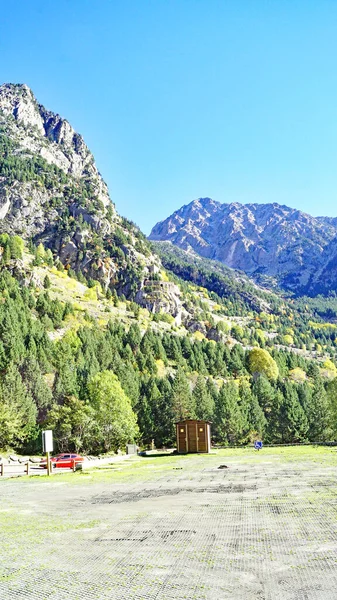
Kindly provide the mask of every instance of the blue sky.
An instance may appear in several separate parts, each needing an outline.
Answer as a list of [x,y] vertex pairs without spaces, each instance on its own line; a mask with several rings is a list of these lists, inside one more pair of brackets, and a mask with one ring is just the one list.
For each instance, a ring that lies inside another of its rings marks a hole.
[[45,106],[67,118],[82,135],[93,153],[119,212],[135,221],[147,234],[156,222],[197,197],[208,196],[222,202],[277,202],[295,207],[316,215],[337,215],[337,2],[322,0],[55,0],[1,2],[0,31],[1,82],[26,82]]

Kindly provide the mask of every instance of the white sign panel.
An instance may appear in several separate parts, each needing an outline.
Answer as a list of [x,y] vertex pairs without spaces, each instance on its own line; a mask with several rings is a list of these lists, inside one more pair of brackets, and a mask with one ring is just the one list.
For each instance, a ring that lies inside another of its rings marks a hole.
[[42,439],[43,451],[44,453],[53,451],[53,431],[51,430],[44,430],[46,431],[42,431]]

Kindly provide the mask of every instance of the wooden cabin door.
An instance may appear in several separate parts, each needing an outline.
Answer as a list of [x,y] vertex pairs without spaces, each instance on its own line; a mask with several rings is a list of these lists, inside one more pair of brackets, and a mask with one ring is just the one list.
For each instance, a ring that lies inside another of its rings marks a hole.
[[178,452],[180,452],[184,453],[188,451],[187,444],[187,436],[188,434],[187,429],[187,425],[185,424],[180,424],[176,427],[178,427]]
[[198,438],[198,451],[201,452],[207,452],[207,424],[205,423],[199,423],[197,424]]
[[197,429],[197,426],[196,422],[188,422],[188,452],[198,452]]

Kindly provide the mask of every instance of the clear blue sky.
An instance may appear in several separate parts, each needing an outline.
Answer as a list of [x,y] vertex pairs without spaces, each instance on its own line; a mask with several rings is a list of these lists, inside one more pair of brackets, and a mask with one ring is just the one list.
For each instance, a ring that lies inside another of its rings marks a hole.
[[108,184],[111,196],[120,213],[136,221],[147,234],[153,225],[181,206],[200,196],[209,196],[221,202],[279,202],[319,215],[337,215],[337,0],[32,0],[17,0],[1,2],[0,31],[0,60],[2,82],[26,82],[45,106],[67,118],[82,135],[95,156],[98,167]]

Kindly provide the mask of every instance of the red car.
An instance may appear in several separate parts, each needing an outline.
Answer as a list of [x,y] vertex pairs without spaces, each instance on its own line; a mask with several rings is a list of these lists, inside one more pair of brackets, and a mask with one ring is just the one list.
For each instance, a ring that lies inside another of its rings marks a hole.
[[[73,453],[72,454],[68,453],[62,453],[50,459],[52,464],[52,468],[73,468],[75,461],[75,465],[84,461],[83,457],[77,454]],[[43,468],[47,468],[47,460],[43,460],[40,464]]]

